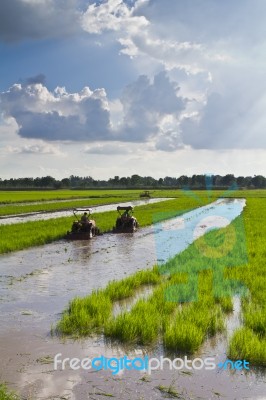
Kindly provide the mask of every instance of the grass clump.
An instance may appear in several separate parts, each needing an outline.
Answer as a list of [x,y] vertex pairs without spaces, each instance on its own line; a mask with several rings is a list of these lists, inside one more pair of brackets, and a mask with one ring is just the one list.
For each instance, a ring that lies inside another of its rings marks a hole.
[[135,342],[143,345],[150,344],[155,341],[158,337],[160,325],[160,314],[156,306],[149,303],[141,299],[133,307],[129,313],[125,312],[105,323],[104,330],[105,335],[119,340],[123,342]]
[[156,387],[159,390],[164,394],[171,398],[174,398],[183,399],[183,396],[179,394],[173,385],[173,383],[172,383],[168,386],[160,385]]
[[224,319],[220,307],[213,305],[210,309],[210,303],[202,301],[203,302],[192,303],[185,306],[175,314],[174,318],[169,321],[166,325],[163,337],[165,347],[170,350],[176,350],[187,351],[192,353],[199,349],[199,348],[207,336],[214,336],[218,331],[222,331],[224,328]]
[[118,282],[116,281],[111,281],[105,289],[94,291],[88,296],[84,298],[76,298],[71,301],[67,310],[63,314],[62,319],[57,323],[56,331],[68,335],[80,335],[80,336],[92,334],[109,321],[112,315],[113,305],[114,302],[133,295],[135,291],[142,285],[155,284],[159,282],[161,278],[156,266],[152,270],[140,271],[133,275]]
[[266,338],[261,339],[250,329],[246,327],[236,330],[231,339],[228,352],[228,356],[232,359],[244,359],[248,361],[253,365],[257,365],[266,367]]
[[73,299],[70,303],[68,309],[64,312],[62,317],[57,326],[56,330],[64,334],[78,335],[82,336],[84,335],[88,335],[93,332],[99,327],[107,320],[111,313],[112,309],[112,304],[110,299],[103,290],[93,291],[92,294],[82,299],[78,298]]
[[260,308],[262,309],[257,309],[257,310],[251,307],[250,306],[248,310],[244,312],[244,323],[246,327],[251,329],[260,337],[265,337],[266,335],[266,307]]
[[163,338],[165,347],[170,350],[177,351],[175,350],[186,351],[192,353],[196,351],[204,341],[204,334],[203,330],[199,329],[199,327],[192,323],[184,320],[180,323],[177,318],[174,323],[169,325],[166,329]]
[[0,383],[0,400],[19,400],[19,396],[14,392],[7,389],[6,385],[2,383]]
[[120,300],[134,295],[135,291],[143,285],[154,285],[160,283],[160,275],[158,269],[156,267],[151,270],[140,271],[135,274],[131,277],[129,277],[119,281],[110,281],[105,290],[105,293],[109,296],[112,301]]

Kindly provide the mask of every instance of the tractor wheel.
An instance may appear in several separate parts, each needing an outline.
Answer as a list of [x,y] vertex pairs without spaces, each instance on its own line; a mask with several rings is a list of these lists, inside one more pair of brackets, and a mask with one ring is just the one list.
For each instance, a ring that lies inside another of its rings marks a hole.
[[93,225],[93,227],[91,227],[90,232],[90,238],[94,237],[96,234],[96,229]]

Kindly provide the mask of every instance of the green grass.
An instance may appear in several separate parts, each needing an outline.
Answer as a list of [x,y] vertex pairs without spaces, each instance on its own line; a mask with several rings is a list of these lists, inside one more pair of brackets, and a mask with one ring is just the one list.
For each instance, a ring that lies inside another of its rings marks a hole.
[[[0,216],[26,213],[42,211],[51,211],[62,210],[70,208],[92,206],[104,204],[108,204],[139,199],[141,190],[85,190],[81,191],[65,190],[53,191],[0,191]],[[164,197],[183,198],[191,198],[195,200],[200,204],[205,204],[205,198],[209,195],[204,191],[194,191],[192,192],[180,190],[153,190],[151,193],[152,198]],[[211,194],[212,199],[223,196],[226,197],[265,197],[266,191],[260,190],[252,190],[250,191],[212,191]],[[37,201],[41,204],[22,204],[25,203],[33,203]],[[70,200],[68,201],[60,202],[57,200]],[[45,203],[48,201],[55,201],[52,203]]]
[[245,360],[249,362],[251,367],[255,365],[266,367],[266,341],[265,336],[261,338],[251,329],[245,327],[237,330],[233,335],[230,341],[228,352],[229,358],[237,360],[240,359]]
[[[233,311],[232,296],[238,293],[242,298],[243,327],[235,331],[229,342],[227,354],[230,359],[245,359],[253,365],[266,366],[266,336],[265,332],[266,320],[265,304],[266,268],[265,264],[266,248],[266,225],[265,221],[266,207],[264,198],[248,198],[242,217],[238,217],[228,227],[206,233],[204,240],[199,239],[164,265],[149,271],[151,281],[155,286],[152,294],[147,299],[139,299],[130,310],[116,315],[112,313],[113,306],[118,299],[135,295],[137,290],[145,281],[144,277],[139,284],[139,273],[118,282],[112,282],[100,292],[108,299],[108,312],[101,319],[102,323],[97,325],[97,332],[103,332],[108,337],[123,342],[136,343],[147,345],[163,340],[164,348],[173,351],[196,352],[207,338],[225,329],[225,321],[227,314]],[[65,334],[76,334],[81,328],[78,322],[75,328],[65,329],[61,319],[58,326],[58,332]],[[65,315],[71,317],[71,304]],[[222,253],[217,259],[217,248]],[[88,333],[96,332],[93,327]]]
[[[62,210],[81,207],[92,206],[137,200],[139,200],[140,190],[119,190],[115,191],[109,190],[105,191],[100,190],[96,191],[79,191],[80,196],[75,195],[76,191],[71,191],[65,192],[61,191],[48,193],[44,192],[1,192],[0,190],[0,200],[2,195],[3,204],[0,203],[0,216],[5,216],[15,214],[19,214],[43,211],[51,211]],[[187,197],[185,193],[179,190],[165,191],[157,190],[152,192],[152,198],[165,197],[182,198]],[[29,193],[33,200],[22,200],[24,197],[29,195]],[[199,200],[199,205],[202,201],[202,197],[206,197],[201,193]],[[37,200],[40,204],[30,204]],[[7,199],[8,195],[12,198],[8,201]],[[63,203],[57,200],[64,200]],[[21,199],[16,201],[17,197]],[[65,201],[67,198],[70,201]],[[38,196],[41,198],[38,200]],[[45,197],[46,194],[47,200]]]
[[4,216],[22,214],[26,213],[41,212],[51,212],[70,209],[77,208],[91,207],[99,205],[111,204],[113,203],[131,201],[137,198],[133,196],[123,197],[119,196],[115,197],[110,197],[88,198],[85,200],[74,200],[65,202],[45,203],[30,205],[16,205],[0,206],[0,216]]
[[140,194],[142,190],[110,190],[65,190],[25,191],[0,191],[0,204],[22,203],[25,202],[38,202],[54,200],[61,200],[82,198],[117,197],[132,196],[130,195],[136,196]]
[[247,238],[248,263],[245,267],[236,269],[230,272],[230,277],[240,279],[247,286],[249,295],[247,298],[242,299],[243,326],[236,331],[230,341],[228,351],[231,358],[236,359],[245,359],[254,365],[266,366],[266,293],[265,289],[266,285],[266,267],[265,263],[266,253],[266,225],[265,221],[266,209],[266,204],[264,200],[255,198],[248,200],[244,215],[245,227]]
[[[165,295],[166,288],[172,285],[175,276],[165,279],[159,272],[158,266],[151,270],[141,271],[120,281],[111,281],[105,289],[101,289],[82,299],[75,299],[71,301],[68,308],[59,322],[56,329],[60,334],[79,336],[102,332],[108,337],[123,342],[136,343],[144,345],[149,345],[163,338],[165,348],[171,350],[184,350],[192,352],[198,349],[207,336],[212,336],[217,332],[224,329],[224,319],[221,306],[205,293],[206,287],[202,291],[202,303],[190,303],[179,309],[178,303],[169,301]],[[114,317],[112,312],[115,301],[134,295],[141,285],[154,284],[154,292],[146,299],[140,299],[134,304],[129,312],[122,312]],[[90,307],[92,302],[94,306]]]
[[76,298],[70,302],[68,309],[64,313],[56,328],[57,331],[62,333],[82,336],[92,333],[104,324],[111,316],[114,302],[130,296],[138,289],[142,286],[149,284],[157,284],[160,280],[160,275],[157,269],[155,268],[152,270],[140,271],[133,275],[118,282],[114,281],[111,281],[104,290],[93,291],[90,295],[82,299]]
[[8,390],[5,384],[1,383],[0,384],[0,400],[19,400],[19,398],[17,394],[15,394],[15,392]]

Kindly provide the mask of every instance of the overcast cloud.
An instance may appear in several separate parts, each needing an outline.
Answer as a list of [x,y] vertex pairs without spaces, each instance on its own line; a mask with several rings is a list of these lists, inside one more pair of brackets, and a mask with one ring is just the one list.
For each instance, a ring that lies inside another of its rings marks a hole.
[[18,41],[25,39],[40,39],[53,38],[63,36],[68,36],[80,30],[80,24],[79,19],[81,15],[77,8],[78,2],[75,0],[0,0],[0,39],[7,42]]

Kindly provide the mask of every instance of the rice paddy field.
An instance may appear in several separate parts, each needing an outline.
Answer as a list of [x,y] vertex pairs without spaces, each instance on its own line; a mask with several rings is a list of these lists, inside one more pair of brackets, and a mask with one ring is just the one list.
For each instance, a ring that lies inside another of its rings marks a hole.
[[[139,196],[142,191],[125,190],[93,191],[77,191],[77,193],[70,190],[64,191],[33,192],[28,192],[0,191],[0,216],[17,215],[25,213],[48,211],[53,211],[71,209],[78,207],[90,207],[94,205],[111,204],[139,199]],[[172,210],[184,212],[211,202],[220,197],[253,198],[265,198],[265,191],[261,190],[251,191],[214,191],[210,192],[206,191],[157,190],[151,191],[152,197],[176,198],[177,200],[170,200],[166,203],[154,205],[140,206],[135,208],[135,215],[141,222],[141,226],[145,226],[150,225],[153,221],[152,216],[161,212],[170,212],[169,217],[174,216]],[[71,225],[72,217],[64,217],[53,220],[28,222],[4,226],[0,226],[0,254],[11,251],[19,250],[33,246],[40,245],[62,238]],[[97,214],[97,224],[102,232],[104,232],[112,229],[116,215],[115,211],[102,214]],[[79,199],[61,203],[57,200],[61,200],[72,198],[77,195]],[[81,195],[87,198],[85,200],[80,200]],[[30,204],[28,203],[38,201],[38,204]],[[47,204],[46,200],[55,201]],[[22,205],[24,201],[27,205]]]
[[[78,207],[90,207],[95,205],[108,204],[139,199],[142,190],[79,190],[75,191],[71,190],[55,190],[53,191],[0,191],[0,216],[14,215],[26,213],[55,211]],[[150,192],[152,197],[188,198],[191,197],[200,204],[205,197],[214,199],[220,197],[236,197],[245,198],[250,196],[255,197],[265,197],[265,191],[261,190],[257,190],[249,191],[245,190],[231,191],[221,191],[214,190],[210,192],[202,191],[176,190],[151,190]]]
[[[205,339],[225,329],[225,318],[233,309],[232,299],[234,294],[242,295],[243,326],[235,331],[228,348],[228,356],[232,359],[248,359],[253,365],[266,366],[266,269],[265,265],[266,247],[266,225],[265,221],[266,209],[265,201],[259,198],[249,198],[244,213],[244,228],[241,222],[241,216],[234,220],[232,224],[225,228],[209,232],[204,239],[200,238],[185,250],[164,264],[149,271],[143,271],[119,282],[110,282],[106,288],[95,292],[84,298],[75,298],[70,304],[57,326],[57,331],[69,335],[87,335],[97,332],[103,332],[105,336],[125,342],[149,345],[161,340],[166,350],[178,350],[192,353],[199,349]],[[154,285],[154,290],[148,299],[137,301],[129,312],[124,312],[117,316],[112,313],[115,302],[123,298],[132,297],[141,285]],[[237,248],[228,249],[232,240],[232,231],[239,235]],[[218,262],[215,251],[217,246],[226,255]],[[204,253],[204,247],[211,250],[214,255]],[[196,299],[193,296],[193,289],[197,287]]]
[[[33,246],[46,244],[64,237],[66,231],[70,229],[74,217],[63,217],[44,221],[38,221],[7,225],[0,225],[0,233],[1,237],[0,248],[0,254],[3,253],[26,248]],[[201,192],[200,197],[194,198],[183,196],[175,199],[148,205],[135,207],[134,214],[139,221],[142,227],[152,224],[154,215],[163,212],[162,218],[165,218],[166,213],[169,211],[168,218],[174,217],[177,213],[181,213],[208,203],[214,200],[209,199]],[[95,218],[100,231],[102,232],[111,231],[117,216],[117,211],[112,211],[108,212],[95,214]]]
[[[124,264],[125,272],[127,267],[127,247],[134,238],[111,237],[109,233],[117,216],[116,210],[93,215],[103,235],[91,242],[103,241],[98,247],[77,243],[73,248],[74,254],[79,252],[88,265],[88,273],[93,275],[92,262],[102,250],[111,255],[105,277],[98,275],[94,286],[92,277],[88,276],[89,288],[76,286],[73,297],[68,283],[68,294],[64,293],[64,279],[73,279],[74,286],[79,267],[68,253],[71,245],[65,245],[62,239],[72,223],[74,217],[66,217],[8,225],[0,225],[0,252],[3,264],[11,266],[10,277],[16,271],[6,289],[11,290],[16,298],[16,285],[23,285],[31,291],[31,280],[42,276],[42,260],[45,253],[52,252],[46,269],[61,270],[73,267],[68,278],[62,272],[58,285],[55,277],[50,285],[61,292],[63,307],[50,318],[37,319],[45,334],[38,331],[32,321],[31,343],[40,334],[51,347],[56,343],[62,353],[65,347],[78,349],[82,343],[102,343],[113,351],[118,348],[133,354],[138,348],[145,354],[155,352],[169,357],[189,355],[193,358],[199,355],[208,343],[223,338],[222,352],[231,360],[248,360],[253,373],[265,382],[266,352],[266,268],[265,264],[266,248],[266,191],[205,191],[155,190],[151,192],[152,197],[170,198],[162,202],[134,207],[134,214],[144,231],[155,223],[173,219],[191,210],[210,204],[220,197],[246,198],[246,203],[243,212],[228,225],[222,228],[211,230],[197,239],[184,250],[165,261],[133,269],[124,275],[115,269],[121,267],[123,258],[118,262],[113,258],[111,249],[116,241],[121,241],[122,247],[115,252],[125,252]],[[39,211],[50,211],[89,205],[112,204],[138,199],[141,192],[137,190],[101,191],[74,191],[75,199],[72,191],[28,192],[0,192],[0,208],[1,216]],[[197,398],[181,395],[170,381],[167,387],[163,381],[156,388],[158,397],[146,397],[142,398],[164,398],[169,395],[180,398]],[[0,400],[14,400],[19,397],[0,383]],[[228,323],[235,313],[237,301],[240,305],[237,325],[228,334]],[[26,266],[27,253],[37,257],[41,250],[43,254],[34,268]],[[21,389],[31,377],[27,373],[18,386],[17,393],[24,393]],[[200,398],[245,398],[245,391],[238,397],[216,395]],[[52,350],[37,358],[49,361],[53,354]],[[34,321],[34,314],[23,309],[24,317]],[[40,292],[36,298],[36,305],[43,295],[41,279]],[[52,254],[63,260],[60,269]],[[23,293],[21,305],[27,303],[27,292]],[[20,263],[15,266],[16,254],[22,254]],[[27,354],[28,350],[16,350],[16,354]],[[56,308],[56,303],[51,296],[48,300]],[[26,359],[22,371],[31,363]],[[43,342],[38,342],[37,349],[44,347]],[[28,394],[24,398],[35,399],[34,395]],[[10,279],[6,272],[0,279]],[[141,248],[138,263],[145,251]],[[41,398],[61,398],[48,396],[42,394]],[[19,277],[20,264],[24,275]],[[19,336],[24,323],[20,321]],[[0,381],[6,381],[0,371]],[[9,299],[7,309],[13,308]],[[111,243],[103,250],[105,242]],[[105,284],[98,284],[102,278]]]

